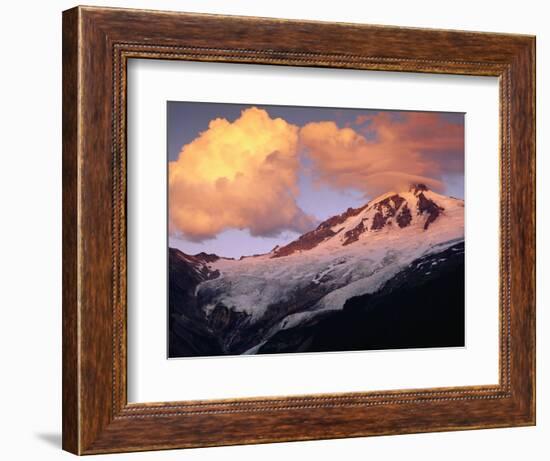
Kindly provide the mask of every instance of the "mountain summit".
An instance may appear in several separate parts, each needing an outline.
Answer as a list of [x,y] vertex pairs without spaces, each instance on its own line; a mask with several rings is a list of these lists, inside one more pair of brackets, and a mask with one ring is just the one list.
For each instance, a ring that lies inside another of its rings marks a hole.
[[456,217],[457,213],[463,217],[464,201],[438,194],[430,190],[423,184],[413,184],[406,192],[388,192],[370,201],[360,208],[349,208],[343,213],[323,221],[316,229],[301,236],[297,239],[285,246],[275,248],[272,252],[272,258],[287,256],[299,252],[310,250],[322,244],[340,245],[345,246],[367,237],[368,233],[377,233],[386,230],[393,229],[397,230],[410,227],[426,231],[438,218],[448,216]]

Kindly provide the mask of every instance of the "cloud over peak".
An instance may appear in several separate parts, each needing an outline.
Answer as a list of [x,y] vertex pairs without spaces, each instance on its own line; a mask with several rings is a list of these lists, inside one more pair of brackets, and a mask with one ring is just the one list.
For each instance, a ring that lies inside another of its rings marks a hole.
[[221,117],[211,120],[208,127],[191,142],[183,146],[177,159],[169,163],[169,230],[172,235],[181,235],[192,242],[212,238],[227,229],[246,229],[254,236],[276,236],[287,230],[301,233],[312,229],[317,219],[302,210],[296,201],[300,197],[299,175],[304,173],[299,160],[305,160],[314,183],[340,190],[357,190],[369,198],[391,190],[404,190],[414,183],[423,183],[435,190],[443,191],[445,175],[464,174],[464,125],[455,118],[439,113],[415,112],[375,112],[358,116],[343,129],[332,121],[311,122],[299,127],[281,118],[272,118],[266,110],[250,106],[233,122]]
[[412,183],[422,182],[437,190],[443,190],[442,175],[463,172],[464,127],[460,124],[452,123],[440,114],[433,113],[407,112],[399,113],[381,112],[374,115],[357,117],[355,123],[355,127],[339,128],[333,121],[308,123],[300,130],[300,143],[313,163],[312,169],[318,183],[328,184],[336,188],[353,188],[371,196],[391,190],[404,190]]
[[211,121],[207,130],[203,132],[194,140],[183,147],[177,160],[169,163],[169,227],[172,234],[181,234],[190,240],[197,241],[215,237],[218,233],[230,228],[248,229],[252,235],[272,236],[286,230],[302,232],[310,229],[315,219],[303,212],[297,205],[299,160],[297,149],[299,128],[280,118],[272,119],[266,111],[252,107],[243,111],[238,119],[233,122],[220,118]]

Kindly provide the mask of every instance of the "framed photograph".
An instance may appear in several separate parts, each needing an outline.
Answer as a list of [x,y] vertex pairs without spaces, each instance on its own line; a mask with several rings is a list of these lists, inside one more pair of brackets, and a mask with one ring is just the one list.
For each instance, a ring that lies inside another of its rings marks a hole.
[[535,39],[531,36],[88,7],[77,7],[63,13],[63,449],[76,454],[86,454],[533,425],[535,421]]
[[[170,101],[168,105],[168,251],[168,358],[285,353],[332,352],[465,346],[464,195],[464,114],[285,106],[270,106]],[[432,189],[449,191],[450,197]]]

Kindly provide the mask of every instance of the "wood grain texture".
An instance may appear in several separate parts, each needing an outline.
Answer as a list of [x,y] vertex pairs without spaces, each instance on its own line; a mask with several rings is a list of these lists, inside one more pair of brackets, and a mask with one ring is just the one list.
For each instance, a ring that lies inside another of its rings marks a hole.
[[62,232],[62,281],[63,285],[62,304],[62,393],[63,406],[62,429],[63,448],[74,453],[79,451],[79,413],[78,409],[79,391],[78,372],[79,368],[78,353],[78,272],[77,225],[78,151],[77,141],[78,134],[78,10],[71,10],[63,16],[63,39],[62,58],[63,62],[62,79],[63,114],[62,119]]
[[[313,439],[529,425],[535,423],[535,172],[534,93],[535,39],[528,36],[327,23],[85,7],[78,7],[63,14],[63,448],[81,454]],[[126,391],[126,62],[133,58],[188,60],[461,74],[500,77],[501,179],[500,381],[498,385],[400,391],[206,401],[127,404]]]

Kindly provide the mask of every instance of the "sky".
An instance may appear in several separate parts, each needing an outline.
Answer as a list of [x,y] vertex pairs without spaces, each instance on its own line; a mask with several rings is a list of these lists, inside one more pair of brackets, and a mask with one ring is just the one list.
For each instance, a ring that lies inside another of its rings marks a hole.
[[205,252],[230,257],[266,253],[277,245],[284,245],[317,226],[320,222],[349,208],[361,206],[371,199],[386,192],[407,190],[412,183],[423,183],[439,193],[464,198],[464,113],[399,111],[243,104],[233,104],[168,101],[167,106],[168,213],[169,245],[190,254]]

